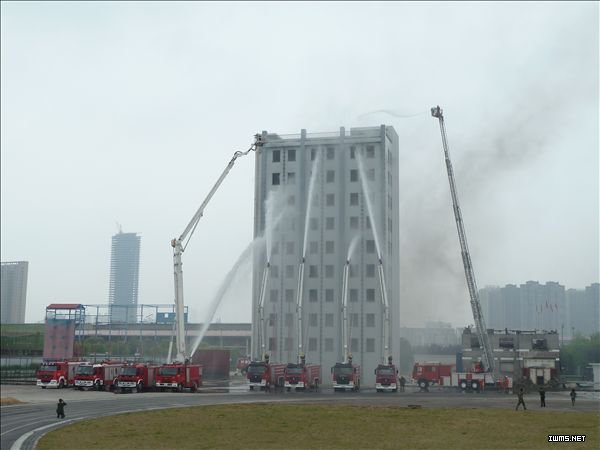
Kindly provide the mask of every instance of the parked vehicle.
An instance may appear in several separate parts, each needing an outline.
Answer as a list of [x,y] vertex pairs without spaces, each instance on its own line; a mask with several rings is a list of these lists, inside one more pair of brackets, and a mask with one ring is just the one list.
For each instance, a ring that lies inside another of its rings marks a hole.
[[250,390],[252,390],[256,387],[262,390],[269,389],[273,387],[278,387],[283,388],[285,383],[285,374],[286,364],[270,363],[268,355],[265,355],[265,361],[254,361],[249,364],[247,368],[247,379]]
[[69,387],[74,385],[75,377],[75,370],[84,362],[64,361],[47,361],[42,363],[36,374],[36,385],[44,389],[48,387],[59,389]]
[[331,368],[333,385],[334,391],[343,391],[348,390],[355,391],[359,391],[360,387],[360,366],[352,363],[352,358],[350,357],[346,363],[337,363]]
[[236,369],[239,373],[244,374],[247,372],[248,365],[252,362],[250,357],[238,357],[236,364]]
[[374,372],[375,374],[375,386],[377,392],[382,392],[386,391],[397,392],[398,388],[398,371],[395,365],[392,364],[392,360],[390,356],[388,365],[382,364],[378,365]]
[[122,368],[121,372],[117,378],[117,387],[119,392],[129,392],[134,390],[138,392],[142,392],[146,390],[155,390],[155,384],[156,376],[159,366],[145,363],[128,364]]
[[159,367],[156,376],[156,387],[161,391],[165,391],[165,389],[170,389],[175,392],[183,392],[184,389],[190,389],[191,392],[196,392],[202,384],[202,366],[197,364],[183,363],[174,362],[169,364],[164,364]]
[[512,378],[505,377],[496,383],[492,374],[485,372],[482,364],[478,362],[474,365],[472,369],[464,372],[455,372],[455,364],[444,364],[437,362],[416,362],[413,367],[412,377],[422,390],[427,390],[430,385],[450,386],[458,388],[462,390],[469,390],[476,391],[483,390],[485,386],[497,387],[505,389],[512,385]]
[[301,356],[301,361],[299,364],[291,363],[287,364],[284,374],[284,385],[288,392],[293,389],[297,390],[318,389],[321,378],[321,366],[316,364],[306,364],[303,356]]
[[78,366],[75,372],[74,383],[75,387],[83,391],[86,388],[98,390],[112,390],[115,386],[119,374],[124,363],[103,362],[98,364],[85,363]]

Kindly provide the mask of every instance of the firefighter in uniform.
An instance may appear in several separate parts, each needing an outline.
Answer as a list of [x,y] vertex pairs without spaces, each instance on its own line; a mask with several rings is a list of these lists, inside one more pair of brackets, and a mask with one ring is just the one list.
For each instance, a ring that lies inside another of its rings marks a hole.
[[540,397],[540,407],[546,407],[545,401],[545,397],[546,393],[543,387],[540,387],[539,393]]
[[520,388],[520,389],[517,395],[518,395],[518,402],[516,408],[517,411],[522,403],[524,410],[526,410],[526,408],[523,397],[524,393],[524,392],[523,388]]
[[57,418],[65,418],[65,415],[64,408],[66,405],[66,403],[61,398],[57,404],[57,410],[56,408]]

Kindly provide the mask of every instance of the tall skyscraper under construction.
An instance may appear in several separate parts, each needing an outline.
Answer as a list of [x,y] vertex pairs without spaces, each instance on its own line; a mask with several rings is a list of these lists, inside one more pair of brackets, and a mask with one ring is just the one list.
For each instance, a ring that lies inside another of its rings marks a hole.
[[111,322],[136,322],[136,315],[138,299],[139,266],[140,250],[140,245],[141,237],[134,233],[124,233],[120,232],[112,237],[111,261],[109,291],[109,299]]
[[350,352],[354,362],[361,365],[363,383],[374,380],[373,369],[390,355],[399,363],[399,194],[398,137],[393,127],[383,125],[376,127],[343,129],[334,133],[307,134],[305,129],[298,135],[280,135],[262,132],[263,145],[256,154],[254,237],[264,236],[265,244],[254,254],[253,293],[253,357],[258,358],[265,352],[276,362],[297,362],[299,353],[303,351],[308,362],[321,363],[324,379],[332,366]]

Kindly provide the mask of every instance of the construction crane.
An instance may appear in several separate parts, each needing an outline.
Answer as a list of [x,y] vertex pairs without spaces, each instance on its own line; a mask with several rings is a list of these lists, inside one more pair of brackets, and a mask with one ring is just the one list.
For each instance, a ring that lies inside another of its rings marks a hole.
[[175,320],[176,332],[176,361],[183,362],[190,359],[191,355],[187,355],[185,343],[183,281],[182,260],[182,254],[185,250],[193,233],[197,226],[200,219],[203,215],[205,208],[231,169],[238,158],[246,155],[251,152],[256,150],[263,145],[262,136],[257,134],[253,143],[249,149],[245,151],[236,151],[224,170],[206,197],[179,238],[175,238],[170,241],[173,248],[174,274],[175,300],[176,314]]
[[477,334],[480,346],[482,349],[482,361],[485,371],[490,373],[494,371],[494,358],[481,308],[477,286],[467,242],[466,234],[460,209],[452,165],[450,158],[448,144],[445,127],[443,112],[439,105],[431,108],[431,113],[433,117],[437,118],[439,122],[444,152],[453,205],[454,214],[459,238],[464,269],[468,288],[470,296],[470,301]]

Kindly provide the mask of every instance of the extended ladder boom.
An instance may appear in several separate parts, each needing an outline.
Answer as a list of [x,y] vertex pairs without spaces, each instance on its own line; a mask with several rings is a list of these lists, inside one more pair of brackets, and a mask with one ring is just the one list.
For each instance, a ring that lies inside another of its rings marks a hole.
[[[244,156],[262,146],[262,137],[257,134],[254,142],[247,151],[236,151],[226,167],[211,190],[196,212],[180,237],[170,241],[173,248],[174,272],[175,301],[176,313],[175,323],[176,327],[176,360],[183,362],[191,356],[186,354],[185,343],[184,318],[183,282],[182,259],[182,255],[199,221],[203,214],[205,208],[233,166],[238,157]],[[187,237],[187,243],[183,244]]]
[[453,170],[450,158],[442,109],[438,106],[431,108],[431,115],[439,120],[442,141],[445,155],[445,159],[453,205],[454,214],[457,227],[466,279],[470,296],[470,301],[478,338],[482,349],[482,361],[487,372],[493,372],[494,368],[494,358],[481,308],[476,282],[469,251],[461,211],[459,205],[457,191],[454,178]]

